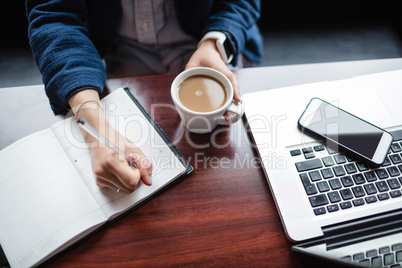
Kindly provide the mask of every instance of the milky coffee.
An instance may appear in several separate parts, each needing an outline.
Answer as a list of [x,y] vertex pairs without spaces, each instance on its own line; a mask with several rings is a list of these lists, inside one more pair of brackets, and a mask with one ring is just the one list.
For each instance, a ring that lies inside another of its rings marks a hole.
[[196,75],[186,78],[181,84],[180,82],[178,95],[181,102],[185,107],[193,111],[198,112],[210,112],[216,110],[221,107],[226,103],[227,97],[227,93],[222,83],[218,80],[212,77],[205,75]]

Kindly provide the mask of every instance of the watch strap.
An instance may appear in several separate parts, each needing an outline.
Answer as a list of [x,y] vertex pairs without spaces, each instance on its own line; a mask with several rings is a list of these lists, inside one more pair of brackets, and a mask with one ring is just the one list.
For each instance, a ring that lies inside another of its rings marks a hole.
[[199,47],[201,43],[208,39],[215,39],[216,41],[216,47],[222,59],[225,63],[225,64],[229,64],[233,59],[233,52],[226,49],[227,44],[231,46],[232,46],[231,42],[223,32],[215,31],[210,31],[205,34],[198,44],[198,48]]

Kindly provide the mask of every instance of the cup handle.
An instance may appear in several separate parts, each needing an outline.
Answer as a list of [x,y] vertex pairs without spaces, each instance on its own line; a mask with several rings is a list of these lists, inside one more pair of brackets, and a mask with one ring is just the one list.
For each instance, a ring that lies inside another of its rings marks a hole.
[[231,122],[227,121],[223,115],[218,119],[218,124],[222,125],[226,125],[231,124],[236,122],[243,116],[244,112],[244,105],[241,100],[240,103],[236,104],[235,102],[232,102],[230,106],[227,109],[227,110],[235,114],[231,117]]

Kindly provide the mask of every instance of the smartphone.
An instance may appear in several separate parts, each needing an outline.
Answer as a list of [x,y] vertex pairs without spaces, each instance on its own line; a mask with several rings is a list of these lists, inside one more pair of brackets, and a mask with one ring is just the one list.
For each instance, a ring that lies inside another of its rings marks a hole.
[[347,112],[333,105],[318,98],[312,98],[304,111],[298,121],[298,127],[300,131],[313,137],[321,140],[325,142],[327,146],[334,150],[343,152],[347,155],[353,156],[369,164],[370,166],[375,167],[382,165],[393,141],[392,135],[388,132]]

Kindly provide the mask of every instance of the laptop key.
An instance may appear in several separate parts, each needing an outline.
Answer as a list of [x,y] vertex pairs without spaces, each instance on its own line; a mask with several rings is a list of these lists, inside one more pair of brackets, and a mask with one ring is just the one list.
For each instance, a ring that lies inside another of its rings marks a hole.
[[391,190],[390,195],[392,198],[401,197],[402,196],[401,191],[397,190],[396,191],[392,191]]
[[336,154],[338,155],[334,155],[334,158],[337,164],[341,164],[346,163],[346,158],[345,156],[341,154]]
[[362,199],[364,198],[359,198],[361,199],[356,199],[352,201],[355,207],[356,206],[360,206],[365,204],[364,200]]
[[335,163],[332,157],[330,156],[326,156],[328,157],[323,157],[322,160],[324,164],[326,167],[335,165]]
[[383,194],[378,194],[377,196],[380,201],[386,200],[390,198],[388,194],[389,193],[381,193]]
[[398,251],[397,253],[396,251],[396,261],[398,262],[402,262],[402,251]]
[[352,178],[349,176],[343,176],[345,177],[341,177],[342,185],[343,183],[344,187],[348,187],[354,185]]
[[351,202],[349,201],[345,202],[340,203],[340,207],[343,209],[351,208],[352,206]]
[[390,166],[392,167],[388,167],[387,170],[391,177],[399,176],[400,174],[399,169],[395,166]]
[[384,181],[379,181],[374,184],[377,186],[377,187],[379,191],[380,192],[384,192],[389,190],[389,188],[386,182]]
[[353,255],[353,261],[357,261],[362,260],[365,258],[365,255],[362,251],[361,253],[357,253]]
[[305,153],[304,155],[306,159],[310,159],[315,158],[315,156],[314,152],[308,152],[310,153]]
[[323,151],[325,149],[324,145],[317,145],[313,147],[315,151]]
[[376,173],[379,179],[384,179],[389,177],[388,174],[385,169],[378,169],[377,168]]
[[341,260],[347,262],[351,262],[352,261],[352,257],[349,255],[342,257]]
[[310,159],[312,160],[301,161],[303,162],[298,162],[295,164],[298,171],[298,172],[302,172],[317,169],[323,167],[323,166],[320,159]]
[[377,249],[372,249],[374,250],[370,250],[366,252],[366,256],[367,258],[371,258],[374,257],[378,255]]
[[377,190],[374,184],[372,183],[368,184],[365,184],[364,187],[367,194],[369,195],[377,193]]
[[394,258],[394,253],[387,253],[389,254],[385,254],[384,257],[384,265],[387,266],[393,265],[395,263]]
[[323,181],[319,182],[316,184],[318,188],[319,191],[321,192],[325,192],[330,190],[328,183],[326,181]]
[[307,174],[306,173],[302,173],[301,175],[300,173],[300,177],[302,181],[304,187],[307,194],[308,195],[316,194],[317,192],[316,186],[313,184],[311,182]]
[[402,243],[400,243],[392,245],[392,251],[397,251],[402,250]]
[[325,194],[319,194],[321,195],[317,195],[310,197],[309,198],[310,202],[312,206],[312,207],[316,207],[324,205],[327,205],[329,202]]
[[360,174],[356,174],[352,176],[354,181],[356,185],[365,183],[366,182],[364,178],[363,174],[359,173]]
[[373,203],[377,202],[377,200],[376,196],[367,196],[369,197],[365,197],[366,204],[367,203]]
[[336,165],[336,164],[333,159],[332,156],[327,156],[329,157],[323,157],[322,160],[325,166],[327,167]]
[[353,163],[347,163],[349,164],[345,164],[344,166],[348,174],[356,173],[357,171],[356,165]]
[[359,266],[368,267],[370,267],[370,260],[368,259],[365,259],[361,260],[358,262]]
[[296,156],[301,154],[301,151],[298,149],[294,149],[296,150],[291,150],[290,152],[291,156]]
[[335,179],[332,179],[328,181],[330,185],[332,190],[334,190],[342,188],[342,186],[340,180],[337,178],[333,178]]
[[341,198],[338,192],[336,191],[332,192],[331,192],[327,194],[329,199],[330,199],[331,203],[335,203],[341,201]]
[[302,148],[302,151],[304,154],[313,152],[313,151],[312,147],[305,147],[307,148]]
[[383,167],[391,165],[391,162],[389,158],[388,157],[387,155],[384,161],[382,166],[385,166]]
[[342,196],[343,200],[348,200],[353,198],[353,195],[350,189],[347,188],[345,189],[340,190],[340,192]]
[[316,182],[314,181],[318,181],[322,179],[321,174],[318,170],[314,170],[316,171],[312,171],[308,173],[310,177],[311,181]]
[[392,190],[400,188],[401,186],[398,180],[394,178],[392,179],[387,180],[387,182],[389,186]]
[[323,176],[324,179],[326,179],[334,177],[334,175],[331,168],[324,168],[326,169],[322,169],[321,172]]
[[377,179],[376,175],[374,171],[368,171],[370,172],[365,172],[364,175],[367,181],[369,182],[376,181]]
[[389,156],[391,161],[392,161],[393,164],[398,164],[402,163],[402,157],[398,154],[394,154]]
[[365,196],[365,193],[362,186],[355,186],[357,187],[353,187],[352,190],[356,198],[360,197]]
[[356,165],[359,171],[367,171],[369,168],[366,164],[361,162],[357,162]]
[[344,170],[343,166],[336,166],[332,168],[336,176],[342,176],[346,174],[345,170]]
[[339,206],[336,204],[332,205],[327,206],[328,213],[329,212],[334,212],[339,210]]
[[399,143],[394,143],[391,145],[391,149],[394,153],[402,151],[402,148]]
[[382,257],[380,256],[376,256],[378,257],[375,257],[371,259],[371,263],[372,267],[383,267],[382,261]]
[[388,246],[383,247],[379,248],[379,253],[382,254],[390,253],[391,252],[391,248]]
[[315,215],[321,215],[326,213],[326,209],[323,207],[318,208],[314,209],[314,211]]

